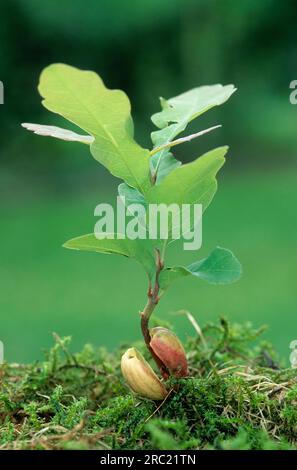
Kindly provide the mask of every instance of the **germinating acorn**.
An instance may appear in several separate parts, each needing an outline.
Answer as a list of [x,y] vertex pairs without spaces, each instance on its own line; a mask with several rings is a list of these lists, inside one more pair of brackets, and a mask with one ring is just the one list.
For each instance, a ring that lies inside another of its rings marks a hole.
[[188,371],[186,355],[183,346],[178,338],[174,333],[167,329],[162,327],[155,327],[150,330],[150,334],[151,338],[150,345],[155,354],[159,357],[164,364],[172,375],[176,377],[183,377],[188,376]]
[[143,357],[139,351],[134,348],[130,348],[123,354],[121,361],[121,369],[124,377],[128,384],[134,392],[144,397],[154,400],[163,400],[167,394],[167,390],[153,370]]

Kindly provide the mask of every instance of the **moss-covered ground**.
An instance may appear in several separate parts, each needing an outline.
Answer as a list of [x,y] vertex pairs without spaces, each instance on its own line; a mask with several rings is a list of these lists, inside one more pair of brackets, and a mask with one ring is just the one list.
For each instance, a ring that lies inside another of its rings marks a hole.
[[[81,352],[73,354],[70,350],[70,338],[60,338],[54,334],[54,344],[43,361],[28,365],[6,363],[0,366],[0,449],[244,449],[297,449],[297,369],[283,369],[271,346],[260,339],[261,330],[256,331],[249,325],[230,325],[224,318],[217,324],[208,324],[201,330],[194,321],[195,335],[187,340],[186,347],[191,377],[179,380],[168,380],[169,395],[161,404],[134,396],[123,381],[120,370],[120,357],[128,345],[123,345],[112,354],[87,344]],[[145,352],[142,344],[137,344],[138,348]]]

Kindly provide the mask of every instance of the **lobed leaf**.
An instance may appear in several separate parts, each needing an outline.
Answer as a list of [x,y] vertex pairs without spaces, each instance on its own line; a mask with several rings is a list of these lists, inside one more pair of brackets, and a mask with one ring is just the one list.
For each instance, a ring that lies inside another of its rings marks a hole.
[[133,123],[130,113],[131,109],[129,100],[125,93],[119,90],[111,90],[106,88],[100,77],[94,72],[81,70],[64,64],[53,64],[46,68],[41,74],[39,86],[39,92],[44,99],[43,104],[48,110],[61,115],[95,138],[90,147],[93,157],[101,163],[115,176],[124,180],[131,186],[136,188],[141,192],[145,192],[150,188],[149,161],[149,151],[140,147],[133,138]]
[[[151,137],[155,148],[165,146],[171,142],[177,135],[181,133],[192,120],[204,113],[213,107],[220,105],[227,101],[232,94],[237,90],[233,85],[222,86],[220,83],[216,85],[204,86],[195,88],[168,100],[161,98],[162,111],[155,114],[151,118],[153,122],[160,130],[151,133]],[[165,155],[169,152],[165,147],[157,153],[158,158],[155,158],[157,168]]]

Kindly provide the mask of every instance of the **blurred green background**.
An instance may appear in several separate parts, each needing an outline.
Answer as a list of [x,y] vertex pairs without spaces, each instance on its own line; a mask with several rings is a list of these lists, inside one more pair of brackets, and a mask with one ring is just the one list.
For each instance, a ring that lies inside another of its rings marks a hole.
[[138,312],[145,302],[146,280],[137,264],[119,257],[68,251],[60,247],[67,239],[92,231],[94,224],[93,209],[99,202],[114,200],[118,182],[90,156],[88,149],[81,145],[61,142],[31,134],[20,127],[21,122],[65,125],[42,107],[36,88],[42,68],[52,62],[61,62],[98,71],[109,88],[123,88],[131,99],[137,139],[143,146],[150,147],[151,115],[159,109],[158,96],[171,97],[195,86],[217,83],[234,83],[239,89],[227,104],[206,114],[190,126],[189,133],[220,122],[224,128],[177,149],[176,156],[185,162],[218,145],[229,144],[231,148],[225,167],[219,176],[219,191],[204,219],[204,243],[200,253],[183,252],[177,243],[169,249],[168,258],[176,263],[201,257],[216,245],[232,249],[243,263],[244,273],[242,280],[235,285],[212,287],[193,279],[177,282],[160,303],[157,315],[172,322],[181,336],[194,333],[185,318],[171,314],[184,307],[202,324],[223,314],[237,322],[252,321],[257,326],[264,323],[270,326],[265,338],[274,342],[282,357],[288,360],[290,340],[297,339],[297,256],[296,243],[297,221],[297,107],[289,103],[289,83],[297,77],[297,39],[296,34],[297,4],[291,1],[259,0],[140,0],[54,0],[43,2],[35,0],[2,0],[0,24],[0,76],[5,88],[5,104],[0,106],[1,145],[0,204],[0,339],[5,343],[6,360],[27,361],[42,358],[42,351],[52,343],[51,332],[73,336],[73,348],[79,348],[86,342],[112,347],[140,339]]

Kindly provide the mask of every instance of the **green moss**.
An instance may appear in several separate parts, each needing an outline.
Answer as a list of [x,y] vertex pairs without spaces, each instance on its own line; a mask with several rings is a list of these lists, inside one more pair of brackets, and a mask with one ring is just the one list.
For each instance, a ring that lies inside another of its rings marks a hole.
[[121,376],[119,364],[124,347],[111,354],[102,349],[97,350],[87,344],[80,353],[72,354],[69,349],[70,338],[59,338],[56,334],[54,346],[46,355],[46,361],[29,365],[3,364],[0,369],[1,384],[0,397],[0,449],[162,449],[286,449],[297,448],[297,371],[293,369],[282,369],[277,358],[270,345],[260,342],[258,338],[262,330],[253,330],[251,325],[230,325],[224,318],[218,325],[208,324],[202,329],[202,335],[188,339],[186,346],[191,378],[168,381],[169,396],[162,404],[139,398],[131,394]]

